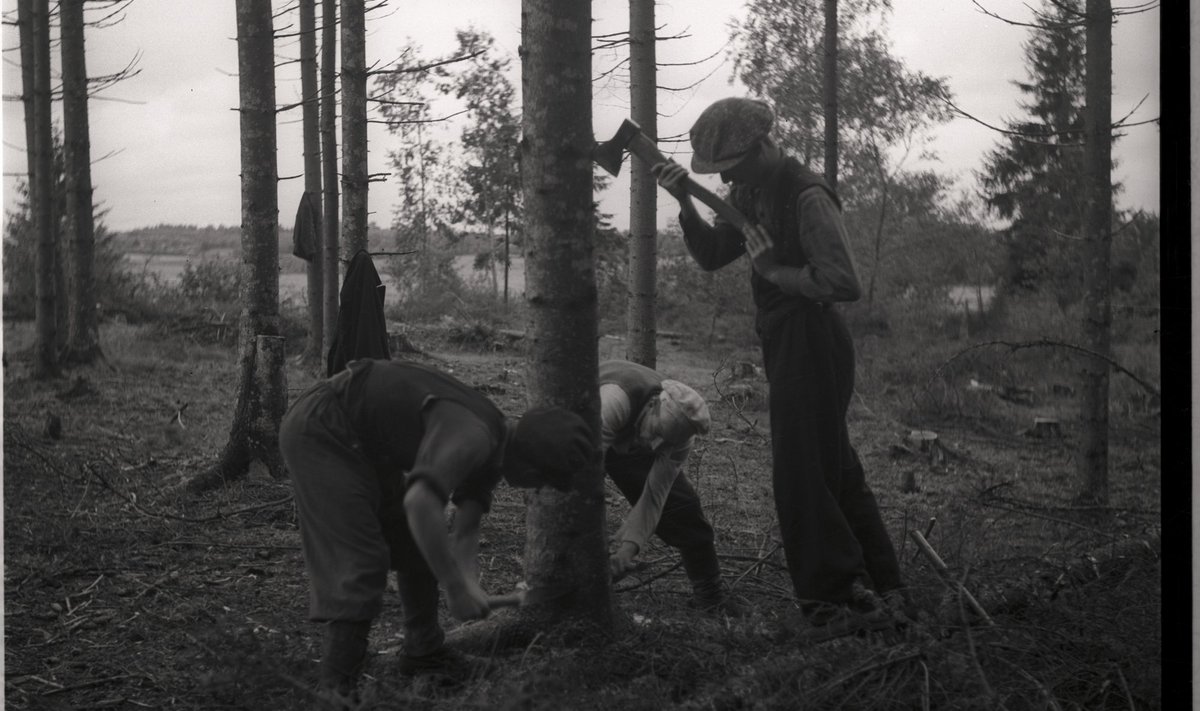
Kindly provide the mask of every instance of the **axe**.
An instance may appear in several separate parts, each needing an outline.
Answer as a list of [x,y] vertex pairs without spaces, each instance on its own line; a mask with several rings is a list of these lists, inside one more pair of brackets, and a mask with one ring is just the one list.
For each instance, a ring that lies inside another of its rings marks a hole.
[[[626,118],[612,139],[604,142],[597,142],[593,150],[592,159],[609,174],[617,177],[621,168],[623,152],[627,150],[650,166],[667,161],[652,139],[645,135],[638,123]],[[742,232],[749,222],[739,211],[688,176],[684,181],[684,187],[688,193],[712,209],[725,220]]]
[[488,596],[487,601],[490,608],[509,607],[525,607],[548,602],[565,596],[571,593],[573,588],[565,587],[559,587],[524,589],[519,589],[511,593],[493,596]]

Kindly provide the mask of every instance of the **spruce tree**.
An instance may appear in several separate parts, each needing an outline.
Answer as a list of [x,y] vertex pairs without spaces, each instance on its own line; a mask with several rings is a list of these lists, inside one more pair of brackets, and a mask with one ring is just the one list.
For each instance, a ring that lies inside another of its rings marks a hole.
[[1084,178],[1084,45],[1082,2],[1048,3],[1044,21],[1034,30],[1024,49],[1028,80],[1015,82],[1026,100],[1020,104],[1026,116],[1006,123],[1007,133],[997,148],[989,153],[980,176],[987,205],[994,213],[1011,222],[1005,232],[1007,255],[1004,278],[1010,288],[1053,295],[1063,307],[1079,300],[1082,287],[1075,257],[1081,237],[1085,206],[1081,188]]

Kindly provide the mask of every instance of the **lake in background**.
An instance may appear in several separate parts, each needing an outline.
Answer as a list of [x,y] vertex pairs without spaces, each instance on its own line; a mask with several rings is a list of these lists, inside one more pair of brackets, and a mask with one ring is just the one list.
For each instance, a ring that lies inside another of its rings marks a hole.
[[[189,264],[196,265],[213,260],[198,257],[178,255],[157,255],[130,253],[124,257],[130,270],[136,273],[154,273],[165,285],[178,285],[185,269]],[[470,288],[491,292],[491,272],[474,270],[475,255],[461,255],[453,258],[453,268],[458,275]],[[301,304],[306,303],[307,277],[306,273],[282,273],[279,278],[280,302],[291,300]],[[509,293],[511,297],[522,297],[525,288],[524,257],[514,257],[509,272]],[[394,276],[381,270],[380,277],[386,288],[385,303],[391,305],[397,303],[399,293]],[[497,289],[503,292],[503,272],[497,273]]]

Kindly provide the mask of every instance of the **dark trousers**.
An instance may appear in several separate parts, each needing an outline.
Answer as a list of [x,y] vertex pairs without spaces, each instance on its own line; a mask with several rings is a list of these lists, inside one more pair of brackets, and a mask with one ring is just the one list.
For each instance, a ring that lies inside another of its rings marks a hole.
[[[714,531],[704,515],[699,498],[689,481],[681,472],[676,478],[664,504],[662,514],[654,533],[668,545],[679,550],[687,576],[695,584],[715,581],[720,574],[719,565],[714,546]],[[604,466],[609,476],[631,505],[635,505],[642,493],[654,459],[653,454],[620,454],[610,450],[605,457]]]
[[282,419],[279,444],[293,484],[299,518],[303,552],[310,583],[310,619],[317,621],[371,621],[380,614],[388,569],[396,569],[405,619],[405,644],[408,654],[422,654],[437,650],[445,639],[437,617],[439,591],[436,580],[411,536],[403,511],[403,482],[389,485],[382,481],[363,451],[330,387],[321,383],[300,397]]
[[855,358],[852,339],[839,315],[829,309],[813,303],[762,321],[761,336],[765,369],[770,388],[769,410],[772,441],[774,497],[786,560],[798,599],[846,603],[854,580],[869,577],[877,590],[884,591],[902,586],[896,554],[865,476],[862,465],[849,440],[845,418],[854,385]]

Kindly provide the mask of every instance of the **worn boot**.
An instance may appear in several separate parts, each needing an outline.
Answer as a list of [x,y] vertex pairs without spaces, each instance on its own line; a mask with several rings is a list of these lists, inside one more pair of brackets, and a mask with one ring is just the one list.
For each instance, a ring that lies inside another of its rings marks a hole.
[[693,588],[693,595],[688,605],[706,613],[731,617],[741,617],[743,612],[739,604],[733,599],[724,585],[715,548],[709,544],[681,551],[684,567]]
[[358,679],[365,663],[370,621],[340,621],[334,620],[326,625],[321,659],[319,667],[319,682],[322,696],[327,696],[331,699],[353,699]]

